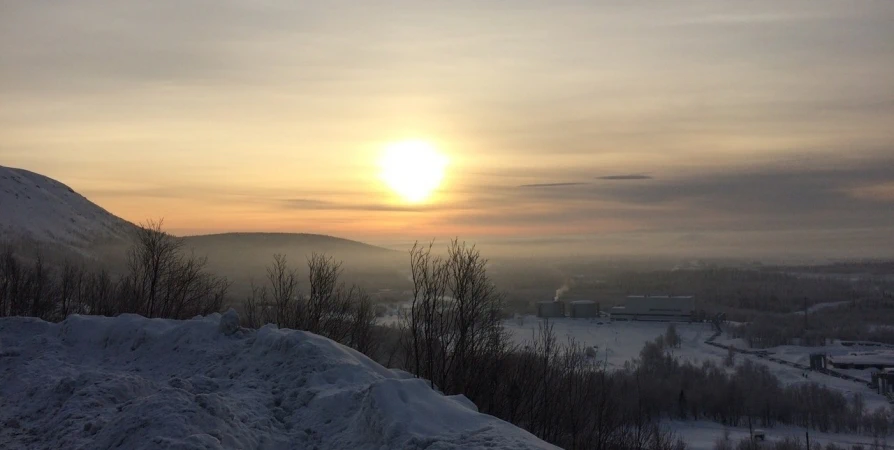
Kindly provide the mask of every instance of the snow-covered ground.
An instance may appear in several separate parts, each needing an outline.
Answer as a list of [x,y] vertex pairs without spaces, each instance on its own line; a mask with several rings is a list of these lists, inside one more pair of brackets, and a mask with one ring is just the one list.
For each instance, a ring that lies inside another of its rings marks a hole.
[[[598,347],[598,357],[607,360],[609,368],[620,368],[627,361],[637,358],[644,344],[665,333],[669,324],[658,322],[612,322],[602,319],[564,319],[549,319],[558,338],[564,340],[571,338],[584,345]],[[790,366],[774,363],[757,357],[738,354],[737,359],[748,358],[767,367],[783,384],[794,384],[815,381],[850,397],[857,393],[863,394],[868,409],[889,406],[887,400],[862,384],[817,373],[809,373],[806,379],[802,370]],[[677,357],[692,361],[712,359],[719,363],[726,355],[726,351],[704,343],[713,333],[711,325],[702,323],[675,323],[678,333],[682,339],[681,348],[672,350]],[[665,424],[683,438],[691,449],[711,449],[717,439],[722,437],[726,428],[722,425],[710,422],[669,422]],[[840,345],[833,348],[819,348],[788,346],[770,349],[778,358],[807,365],[809,361],[809,354],[818,351],[827,351],[836,354],[855,350]],[[531,341],[543,320],[530,316],[505,321],[505,325],[511,332],[515,342],[522,345]],[[811,433],[811,440],[823,443],[834,442],[840,445],[855,443],[871,444],[873,439],[863,436]],[[780,440],[786,437],[804,438],[804,430],[788,427],[778,427],[767,430],[768,440]],[[731,438],[737,442],[748,435],[748,428],[729,428]],[[740,348],[747,348],[744,342],[722,335],[715,341],[725,345],[733,344]],[[862,376],[869,378],[868,372]]]
[[[850,359],[857,360],[863,357],[873,360],[894,358],[894,351],[888,347],[868,346],[864,347],[859,345],[845,346],[838,341],[828,345],[811,347],[790,345],[780,346],[765,349],[768,353],[777,358],[799,364],[809,365],[810,354],[822,353],[836,360],[843,361]],[[871,379],[871,374],[875,369],[862,370],[852,369],[834,369],[838,371],[862,379],[868,383]],[[715,341],[724,345],[734,345],[738,348],[749,348],[745,340],[732,338],[727,335],[723,335]]]
[[[748,427],[726,427],[721,424],[703,421],[693,422],[685,422],[673,421],[665,424],[685,441],[690,450],[712,450],[716,441],[724,437],[725,432],[729,432],[730,438],[734,445],[740,441],[749,437],[750,433]],[[810,431],[810,438],[811,444],[818,443],[824,446],[830,442],[844,448],[849,448],[854,445],[861,445],[865,448],[873,448],[874,439],[870,437],[855,435],[824,433]],[[787,438],[798,439],[803,445],[806,440],[805,430],[802,428],[782,426],[769,429],[765,429],[767,442],[782,441]],[[885,444],[880,439],[879,444]]]
[[[660,322],[611,322],[604,319],[549,319],[559,339],[564,340],[570,337],[585,345],[598,347],[598,358],[607,360],[609,368],[622,368],[625,362],[637,358],[645,343],[665,333],[669,324]],[[739,359],[747,358],[764,365],[784,384],[788,385],[816,381],[849,397],[860,392],[864,397],[868,408],[873,409],[890,405],[886,399],[863,384],[813,372],[807,374],[798,368],[775,363],[753,356],[739,354],[735,357]],[[694,362],[712,359],[719,364],[728,353],[724,350],[704,343],[713,333],[711,325],[704,323],[675,323],[678,333],[682,339],[682,347],[672,350],[677,357]],[[769,349],[777,358],[802,364],[809,365],[809,353],[824,352],[834,355],[860,351],[860,348],[838,346],[812,347],[788,346]],[[536,317],[527,316],[503,322],[517,343],[522,344],[530,341],[542,322]],[[744,341],[723,334],[715,342],[747,349]],[[869,371],[843,371],[869,381]]]
[[[852,303],[852,301],[837,301],[831,302],[818,303],[811,306],[807,309],[807,313],[812,314],[825,309],[837,307],[845,305]],[[805,314],[804,310],[792,312],[792,315],[798,315],[802,316]]]
[[40,242],[69,245],[76,247],[87,247],[96,243],[125,239],[133,225],[99,207],[60,182],[32,172],[0,166],[0,239],[28,238]]
[[[626,362],[638,357],[646,342],[652,341],[666,332],[669,324],[658,322],[614,322],[604,319],[577,319],[564,318],[548,320],[561,342],[571,338],[584,345],[597,347],[598,358],[602,361],[607,361],[609,367],[621,368]],[[708,358],[720,359],[726,354],[719,349],[703,344],[713,334],[710,323],[675,323],[677,331],[682,340],[681,348],[674,349],[674,353],[680,358],[698,362]],[[536,317],[527,316],[505,321],[504,324],[511,333],[515,342],[521,345],[531,342],[542,321]]]
[[215,315],[186,321],[150,319],[129,315],[112,318],[73,316],[58,325],[27,318],[0,318],[0,448],[31,449],[55,448],[76,449],[112,448],[133,449],[455,449],[490,448],[505,449],[547,449],[556,448],[505,422],[479,413],[465,397],[445,397],[404,373],[385,369],[359,353],[324,338],[309,333],[266,327],[256,331],[238,329],[236,317]]
[[[806,380],[799,369],[773,363],[759,358],[749,357],[768,366],[775,375],[785,384],[801,383],[815,381],[849,396],[859,393],[864,396],[867,408],[872,409],[889,406],[890,404],[886,398],[864,385],[835,377],[808,371]],[[877,348],[846,347],[839,344],[813,347],[799,346],[781,346],[765,349],[771,356],[783,360],[808,366],[811,353],[822,353],[832,356],[841,356],[864,351],[878,351]],[[872,370],[853,370],[835,369],[837,371],[870,382]],[[746,344],[740,340],[729,339],[725,335],[716,341],[720,343],[735,343],[740,348],[747,348]]]

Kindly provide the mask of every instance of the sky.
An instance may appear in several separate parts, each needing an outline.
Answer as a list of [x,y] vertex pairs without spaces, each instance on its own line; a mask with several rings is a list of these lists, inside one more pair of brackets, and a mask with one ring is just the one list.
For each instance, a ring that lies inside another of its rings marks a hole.
[[[0,0],[0,164],[27,169],[58,179],[115,214],[133,221],[162,217],[171,232],[182,234],[242,231],[316,232],[377,242],[452,236],[513,242],[546,238],[640,249],[789,250],[871,255],[894,251],[894,33],[894,3],[886,0],[696,1],[653,2],[577,1],[426,1],[326,2],[203,0],[185,1]],[[429,142],[449,159],[443,182],[433,196],[418,205],[399,200],[379,177],[378,159],[388,144],[411,139]]]

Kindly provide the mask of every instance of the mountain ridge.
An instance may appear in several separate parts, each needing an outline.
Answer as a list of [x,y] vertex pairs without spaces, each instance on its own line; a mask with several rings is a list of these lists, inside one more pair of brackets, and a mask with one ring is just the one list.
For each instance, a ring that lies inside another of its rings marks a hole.
[[[21,240],[42,244],[56,244],[82,251],[106,244],[118,245],[127,243],[139,225],[124,219],[101,207],[62,182],[30,170],[0,165],[0,240]],[[371,256],[392,256],[400,252],[359,241],[323,234],[305,233],[233,231],[229,232],[179,236],[187,245],[201,249],[210,245],[238,248],[258,248],[271,249],[279,247],[297,249],[303,252],[342,252],[359,253]]]
[[229,232],[178,236],[186,242],[194,244],[199,242],[213,240],[244,240],[267,241],[264,243],[269,243],[275,241],[315,240],[334,245],[340,245],[353,247],[357,250],[361,250],[378,251],[390,253],[395,253],[399,251],[359,241],[331,235],[316,233],[294,232],[256,232],[235,231]]
[[61,244],[68,247],[85,248],[108,242],[125,241],[136,225],[115,215],[94,203],[65,184],[49,177],[24,169],[0,166],[0,238],[29,240],[40,243]]

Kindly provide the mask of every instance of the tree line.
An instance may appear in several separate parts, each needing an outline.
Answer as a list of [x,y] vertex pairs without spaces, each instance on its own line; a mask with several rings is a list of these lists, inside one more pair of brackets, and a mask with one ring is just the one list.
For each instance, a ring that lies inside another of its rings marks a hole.
[[751,426],[772,427],[778,425],[789,425],[835,433],[859,433],[886,437],[894,428],[892,413],[887,407],[868,412],[862,395],[858,394],[850,398],[819,383],[812,382],[783,385],[767,366],[744,358],[740,363],[728,362],[731,367],[724,367],[709,359],[697,364],[675,358],[672,349],[660,338],[645,345],[638,360],[629,363],[618,375],[632,380],[648,379],[648,388],[635,391],[642,396],[646,414],[689,420],[709,420],[731,426]]
[[709,268],[711,269],[638,272],[625,272],[613,275],[606,280],[606,287],[617,291],[640,294],[653,292],[694,295],[699,302],[699,308],[715,311],[719,308],[772,313],[790,313],[818,303],[855,299],[864,294],[861,290],[845,281],[823,276],[804,278],[778,271],[737,269],[733,268]]
[[376,327],[375,306],[370,297],[362,288],[340,282],[343,264],[324,254],[314,253],[307,258],[307,291],[302,293],[299,271],[290,265],[285,255],[274,255],[273,261],[266,269],[266,278],[259,283],[251,282],[250,294],[242,301],[243,325],[254,328],[273,323],[280,327],[307,331],[321,335],[353,348],[376,359],[380,359],[379,355],[384,337],[383,329]]
[[48,264],[39,252],[31,259],[18,256],[11,244],[0,247],[0,316],[31,316],[50,321],[59,321],[71,314],[88,314],[110,316],[126,313],[132,313],[150,317],[184,319],[220,311],[223,307],[230,284],[226,278],[216,276],[207,269],[207,259],[186,251],[181,240],[163,231],[161,221],[147,223],[137,229],[133,244],[127,252],[123,271],[114,275],[106,269],[91,270],[81,261],[67,261],[61,264]]
[[767,348],[798,343],[804,345],[821,346],[835,339],[869,341],[885,343],[894,345],[894,329],[890,324],[894,323],[894,298],[864,298],[837,306],[822,309],[800,317],[769,315],[758,315],[749,322],[729,327],[730,333],[735,337],[744,339],[752,348]]

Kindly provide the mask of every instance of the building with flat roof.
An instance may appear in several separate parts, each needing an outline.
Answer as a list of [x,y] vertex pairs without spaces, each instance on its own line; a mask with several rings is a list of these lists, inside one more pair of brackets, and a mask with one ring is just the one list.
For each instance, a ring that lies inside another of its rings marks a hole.
[[839,355],[829,356],[827,360],[828,364],[833,367],[843,369],[857,369],[861,370],[870,369],[875,369],[882,370],[894,368],[894,351],[886,350],[876,351],[854,352],[846,355]]
[[612,308],[610,312],[612,320],[633,321],[692,321],[695,310],[694,296],[644,295],[631,295],[626,298],[623,305]]

